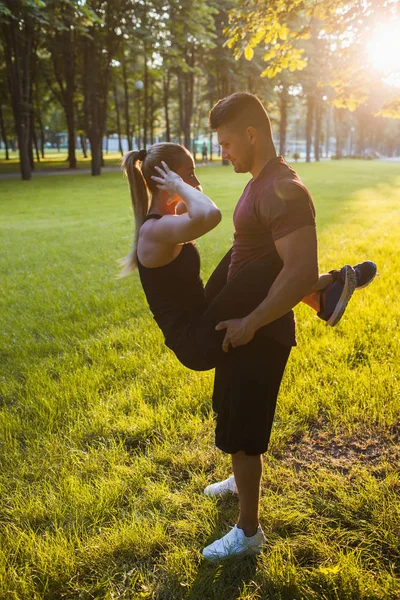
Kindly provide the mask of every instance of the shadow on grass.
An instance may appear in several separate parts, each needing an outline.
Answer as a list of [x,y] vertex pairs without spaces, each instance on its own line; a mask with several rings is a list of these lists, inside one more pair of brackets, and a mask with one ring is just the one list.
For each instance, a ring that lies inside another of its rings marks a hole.
[[204,558],[201,553],[203,548],[227,533],[229,529],[237,520],[239,503],[237,496],[229,496],[218,500],[218,513],[213,534],[194,550],[198,558],[198,569],[194,580],[190,585],[182,581],[170,570],[166,572],[164,582],[157,587],[157,599],[162,600],[218,600],[222,598],[226,600],[235,600],[244,590],[248,591],[257,585],[254,582],[259,556],[237,557],[229,557],[217,562],[212,562]]
[[244,590],[248,591],[252,588],[259,587],[254,584],[254,580],[257,569],[257,556],[237,558],[227,558],[215,565],[211,565],[202,563],[199,568],[198,574],[187,595],[182,597],[186,600],[217,600],[221,598],[225,600],[236,600]]

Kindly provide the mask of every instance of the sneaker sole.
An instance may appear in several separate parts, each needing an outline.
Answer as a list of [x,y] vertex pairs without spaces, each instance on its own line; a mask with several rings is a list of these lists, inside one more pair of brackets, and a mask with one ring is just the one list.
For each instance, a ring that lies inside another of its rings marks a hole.
[[210,484],[210,485],[206,487],[203,491],[204,494],[210,497],[214,497],[214,496],[218,497],[223,496],[229,493],[231,494],[238,495],[238,493],[237,489],[234,491],[229,488],[225,488],[222,492],[216,492],[208,493],[207,490],[212,487],[211,486],[216,484]]
[[355,271],[352,269],[347,271],[346,276],[345,284],[340,298],[334,311],[331,316],[327,322],[327,324],[333,327],[337,324],[343,315],[346,309],[347,305],[353,294],[356,288],[357,282],[357,277]]
[[204,559],[214,563],[216,562],[225,560],[229,558],[236,557],[252,556],[261,553],[265,547],[265,543],[261,546],[252,548],[246,548],[241,551],[237,553],[233,553],[222,556],[205,556],[203,553],[202,556]]
[[219,497],[224,496],[228,494],[234,495],[238,495],[238,492],[233,491],[229,489],[224,490],[223,492],[215,493],[214,492],[210,493],[206,492],[207,488],[205,488],[203,492],[206,496],[211,497]]

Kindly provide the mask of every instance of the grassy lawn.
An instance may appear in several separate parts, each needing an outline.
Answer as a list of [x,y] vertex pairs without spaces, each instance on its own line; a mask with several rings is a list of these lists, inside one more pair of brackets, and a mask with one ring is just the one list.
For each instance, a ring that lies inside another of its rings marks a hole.
[[[396,163],[339,162],[295,165],[313,196],[318,213],[320,272],[369,257],[377,262],[380,275],[368,289],[357,291],[338,327],[328,328],[305,304],[296,308],[299,345],[292,353],[282,385],[269,453],[265,455],[260,519],[268,541],[267,549],[258,557],[212,565],[202,560],[201,549],[226,533],[237,517],[237,498],[211,499],[201,493],[207,484],[230,475],[230,457],[215,449],[211,402],[213,371],[197,373],[184,368],[163,344],[163,338],[147,308],[138,275],[118,280],[117,259],[129,251],[133,231],[127,185],[120,173],[107,173],[95,179],[87,175],[0,181],[0,365],[0,525],[0,598],[23,600],[56,599],[259,600],[302,600],[399,599],[399,521],[400,325],[398,294],[400,282],[400,177]],[[198,242],[204,281],[232,243],[232,210],[249,176],[235,175],[230,167],[202,168],[199,173],[204,189],[223,210],[221,225]]]

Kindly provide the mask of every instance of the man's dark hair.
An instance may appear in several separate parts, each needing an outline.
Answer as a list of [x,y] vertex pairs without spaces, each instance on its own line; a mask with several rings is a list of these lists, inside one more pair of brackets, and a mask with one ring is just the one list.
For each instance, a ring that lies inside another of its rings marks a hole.
[[218,101],[211,110],[209,114],[209,125],[211,130],[216,130],[223,125],[228,125],[234,128],[244,130],[248,127],[252,126],[272,137],[270,120],[266,111],[260,100],[255,95],[245,92],[239,92],[231,95]]

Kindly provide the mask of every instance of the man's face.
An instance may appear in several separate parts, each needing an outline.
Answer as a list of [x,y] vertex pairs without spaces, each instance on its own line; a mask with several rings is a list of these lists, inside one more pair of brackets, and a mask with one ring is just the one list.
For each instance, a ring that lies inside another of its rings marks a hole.
[[226,159],[230,161],[234,167],[235,172],[240,173],[245,173],[250,171],[254,160],[254,146],[251,142],[251,138],[246,131],[241,132],[226,125],[219,127],[217,130],[218,142],[221,146],[222,152],[222,159]]

